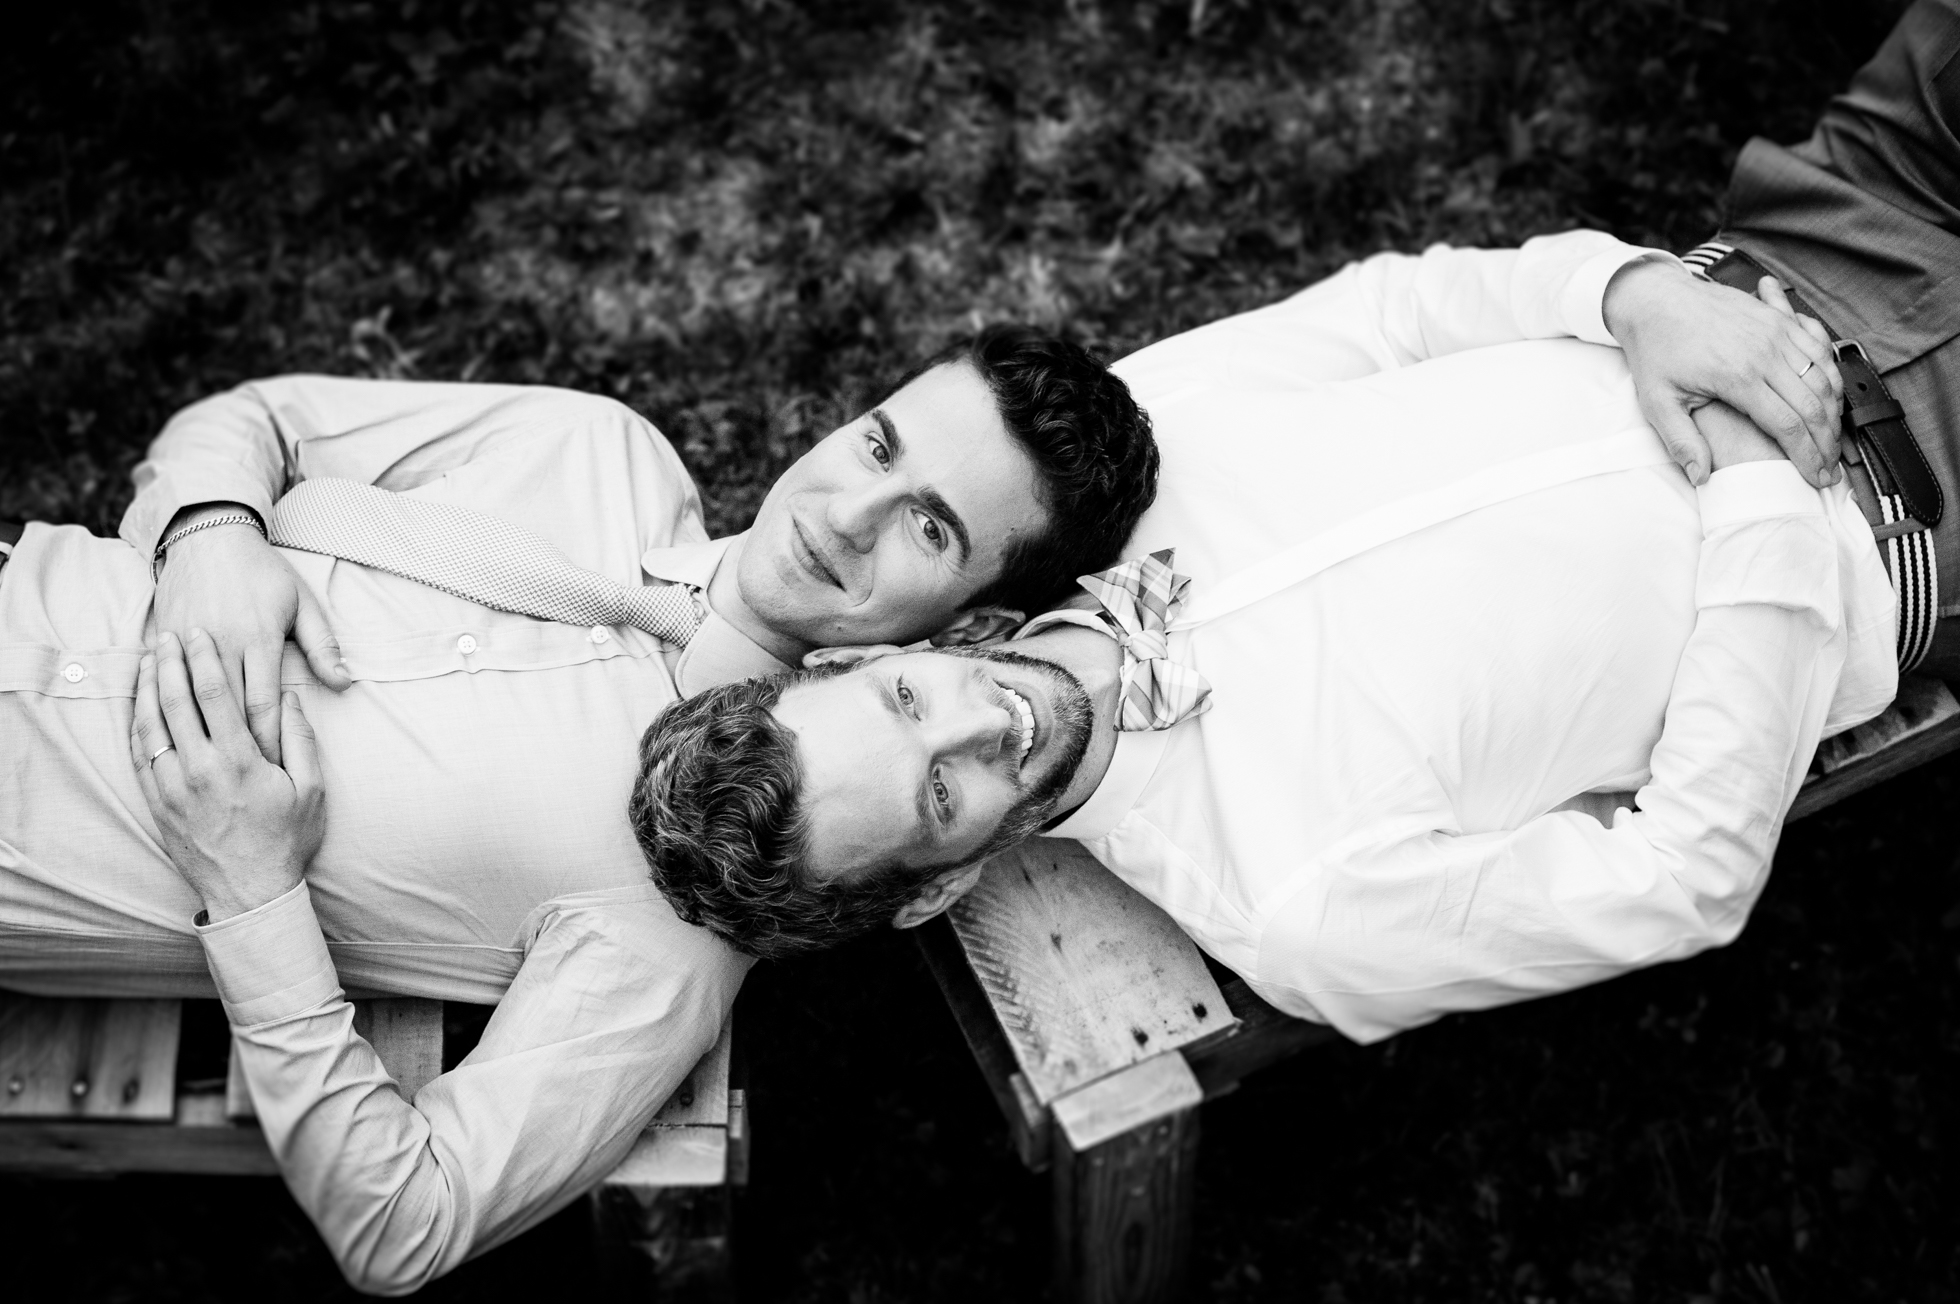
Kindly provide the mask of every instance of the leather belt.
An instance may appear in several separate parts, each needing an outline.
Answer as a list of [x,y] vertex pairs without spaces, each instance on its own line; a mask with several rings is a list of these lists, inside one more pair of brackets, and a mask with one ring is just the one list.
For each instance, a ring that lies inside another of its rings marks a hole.
[[[1901,406],[1892,398],[1861,344],[1840,334],[1792,288],[1787,295],[1797,312],[1817,318],[1830,335],[1845,385],[1844,430],[1866,461],[1881,494],[1897,494],[1911,518],[1928,529],[1938,525],[1943,515],[1943,495],[1939,484],[1910,427]],[[1709,278],[1753,295],[1761,278],[1773,274],[1742,250],[1732,249],[1704,269]]]

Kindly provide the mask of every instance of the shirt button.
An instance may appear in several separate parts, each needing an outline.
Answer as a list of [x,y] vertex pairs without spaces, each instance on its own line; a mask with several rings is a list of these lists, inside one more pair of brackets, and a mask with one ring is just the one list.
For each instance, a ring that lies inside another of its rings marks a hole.
[[457,639],[457,650],[464,655],[474,654],[478,647],[478,642],[473,636],[466,634]]
[[71,663],[62,670],[62,677],[71,684],[78,683],[84,679],[88,673],[85,667],[78,663]]
[[609,630],[603,626],[596,626],[591,629],[589,636],[591,642],[595,644],[603,644],[609,641],[610,637]]

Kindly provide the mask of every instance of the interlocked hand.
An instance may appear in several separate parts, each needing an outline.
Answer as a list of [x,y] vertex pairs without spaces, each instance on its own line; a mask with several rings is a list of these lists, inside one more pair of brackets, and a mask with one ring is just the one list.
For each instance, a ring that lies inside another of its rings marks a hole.
[[280,732],[285,768],[265,760],[233,696],[216,644],[202,629],[195,629],[186,645],[167,632],[140,665],[130,750],[140,787],[158,826],[159,837],[179,873],[200,897],[212,923],[275,900],[298,883],[324,837],[324,796],[314,734],[294,694],[286,693],[280,703]]

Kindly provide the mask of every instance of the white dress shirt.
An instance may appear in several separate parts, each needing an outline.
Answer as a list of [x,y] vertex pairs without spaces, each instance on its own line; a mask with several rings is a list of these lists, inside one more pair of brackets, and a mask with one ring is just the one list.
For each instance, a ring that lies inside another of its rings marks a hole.
[[[1501,252],[1443,250],[1372,258],[1291,300],[1145,348],[1116,366],[1152,415],[1164,458],[1160,495],[1130,543],[1133,554],[1174,546],[1178,571],[1195,577],[1170,652],[1210,680],[1212,709],[1165,732],[1122,734],[1101,786],[1053,835],[1076,837],[1273,1004],[1368,1042],[1441,1016],[1565,989],[1732,940],[1762,888],[1781,824],[1820,736],[1876,714],[1895,693],[1892,596],[1868,527],[1842,487],[1814,492],[1786,462],[1742,464],[1692,489],[1642,419],[1623,362],[1600,321],[1600,295],[1612,271],[1637,252],[1585,232]],[[1636,808],[1600,795],[1638,790]]]
[[[332,620],[355,684],[343,694],[324,690],[290,647],[284,670],[318,737],[329,812],[326,839],[302,886],[263,907],[200,930],[191,924],[200,903],[169,863],[131,769],[128,740],[137,663],[152,628],[149,556],[164,525],[185,504],[230,499],[264,512],[295,480],[337,475],[487,512],[541,533],[578,564],[629,584],[649,576],[706,584],[727,545],[706,540],[696,490],[668,443],[645,421],[613,401],[549,389],[290,377],[253,383],[185,409],[153,446],[119,540],[32,524],[0,576],[0,985],[48,995],[223,996],[261,1122],[287,1182],[351,1280],[371,1290],[407,1291],[544,1218],[609,1171],[680,1079],[713,1043],[750,961],[674,915],[653,885],[625,817],[640,733],[677,689],[781,668],[716,616],[680,655],[630,625],[584,629],[492,610],[417,583],[318,554],[284,552]],[[353,1027],[343,989],[498,1004],[479,1046],[405,1102]]]

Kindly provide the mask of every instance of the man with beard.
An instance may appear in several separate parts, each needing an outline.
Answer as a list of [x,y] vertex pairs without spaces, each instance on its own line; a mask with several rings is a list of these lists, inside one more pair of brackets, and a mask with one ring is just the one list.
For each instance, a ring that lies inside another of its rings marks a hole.
[[1441,1016],[1565,989],[1733,939],[1763,884],[1781,824],[1819,737],[1876,715],[1896,691],[1894,602],[1871,532],[1843,483],[1816,490],[1746,420],[1715,406],[1697,413],[1716,470],[1691,487],[1641,416],[1619,355],[1574,342],[1530,342],[1467,352],[1349,382],[1247,385],[1280,358],[1273,318],[1201,327],[1118,364],[1155,419],[1165,460],[1161,489],[1122,566],[1085,579],[1082,603],[1033,621],[1007,650],[837,650],[823,669],[715,690],[670,709],[648,732],[634,818],[668,900],[739,946],[764,953],[820,943],[882,919],[920,923],[971,887],[987,854],[1035,830],[1077,839],[1277,1007],[1368,1042]]
[[[1661,464],[1610,358],[1572,359],[1570,345],[1523,344],[1328,386],[1404,359],[1285,351],[1281,309],[1194,331],[1118,364],[1158,424],[1165,479],[1120,575],[1090,583],[1103,614],[1022,632],[1028,661],[869,653],[854,674],[731,688],[665,716],[649,735],[638,805],[643,842],[670,848],[669,898],[731,936],[780,932],[772,907],[806,930],[793,887],[828,883],[905,925],[945,908],[978,874],[969,862],[1047,818],[1049,834],[1076,837],[1278,1007],[1367,1041],[1458,1011],[1557,991],[1732,940],[1746,921],[1817,740],[1881,710],[1902,667],[1960,674],[1960,623],[1937,583],[1960,559],[1954,514],[1960,398],[1960,3],[1919,0],[1802,146],[1752,142],[1739,158],[1721,236],[1688,259],[1721,283],[1791,306],[1767,268],[1792,282],[1844,359],[1846,480],[1820,492],[1803,484],[1745,421],[1714,405],[1686,433],[1648,409],[1698,489]],[[793,777],[788,805],[743,811],[713,797],[716,770],[762,772],[764,737]],[[743,761],[669,746],[710,713],[722,738],[749,737]],[[724,885],[747,879],[774,887],[739,900]]]

